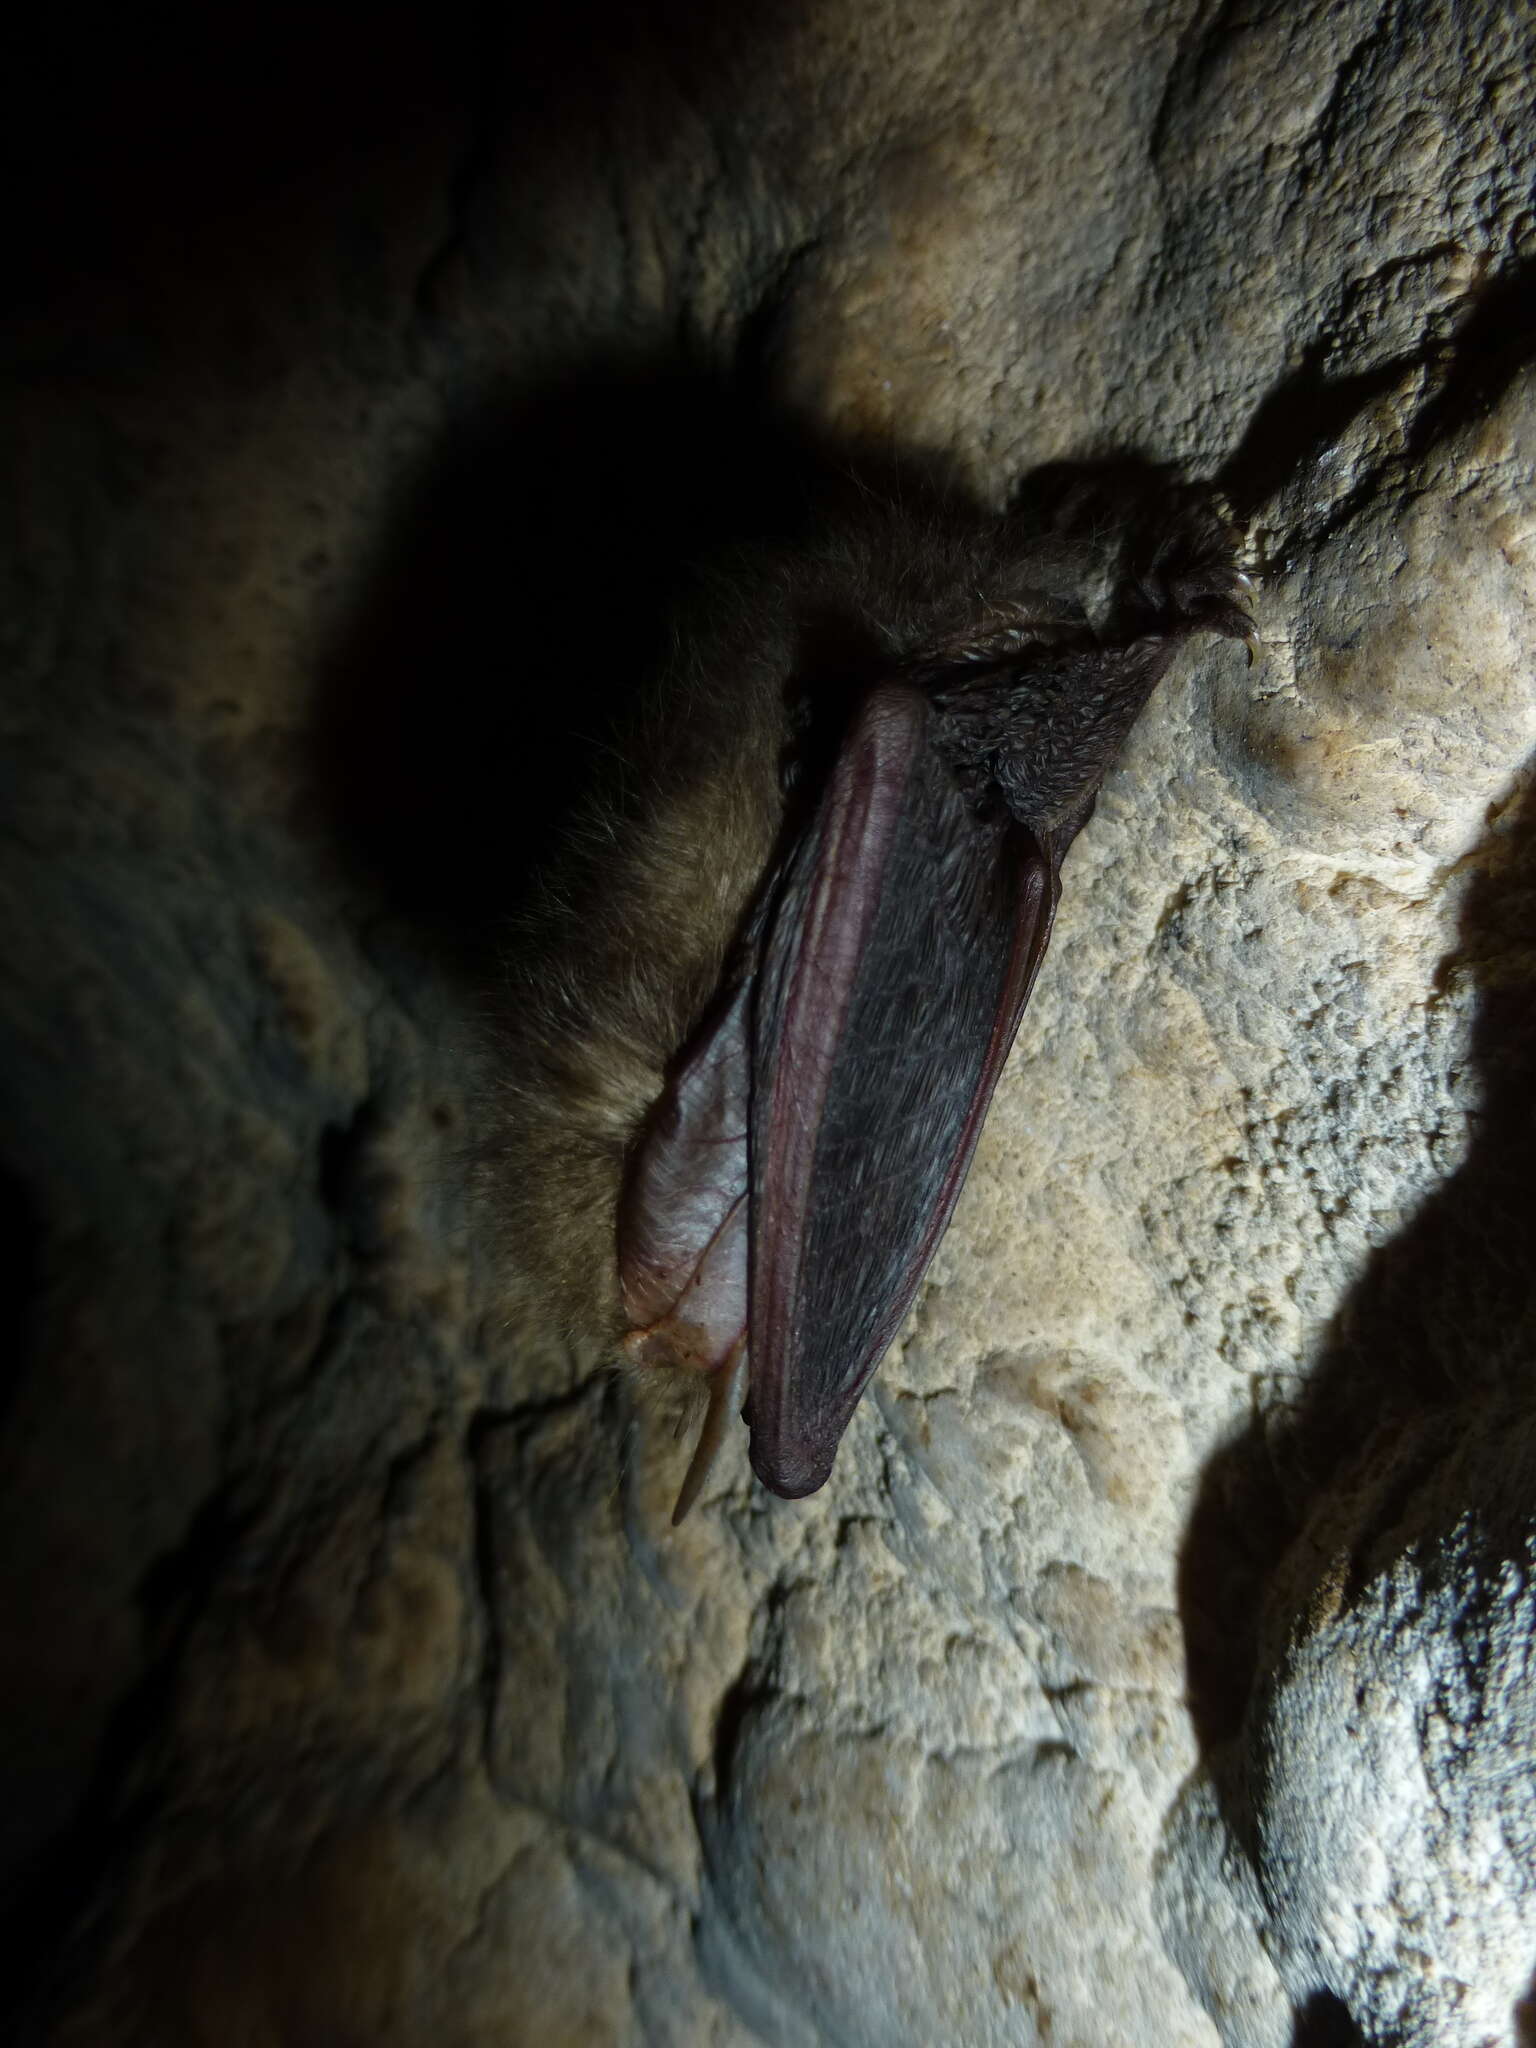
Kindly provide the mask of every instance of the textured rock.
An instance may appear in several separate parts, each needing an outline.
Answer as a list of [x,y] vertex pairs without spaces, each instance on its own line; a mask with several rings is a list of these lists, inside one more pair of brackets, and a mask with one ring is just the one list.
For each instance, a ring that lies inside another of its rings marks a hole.
[[1298,2010],[1348,2012],[1367,2039],[1478,2043],[1529,2037],[1530,2009],[1517,1996],[1529,1983],[1536,1841],[1529,1778],[1536,1696],[1532,1651],[1531,1416],[1484,1403],[1415,1433],[1389,1432],[1318,1512],[1276,1583],[1275,1612],[1288,1635],[1255,1694],[1241,1744],[1189,1790],[1169,1829],[1170,1853],[1158,1880],[1170,1945],[1211,2011],[1228,2015],[1222,2037],[1245,2043],[1279,2040],[1272,1977],[1277,1971]]
[[1496,2039],[1511,2020],[1509,1990],[1527,1983],[1536,1910],[1536,1825],[1526,1764],[1536,1742],[1529,1417],[1511,1428],[1506,1417],[1446,1458],[1443,1444],[1387,1467],[1389,1513],[1409,1490],[1409,1543],[1390,1563],[1345,1552],[1366,1584],[1357,1592],[1337,1570],[1340,1612],[1312,1611],[1254,1718],[1258,1860],[1274,1926],[1272,1942],[1293,1993],[1331,1984],[1374,2033],[1437,2041]]
[[[40,2042],[1030,2043],[1265,2048],[1350,2039],[1480,2047],[1532,2028],[1530,1465],[1533,826],[1533,27],[1504,5],[1040,11],[832,0],[709,19],[570,7],[536,33],[490,11],[182,26],[161,52],[106,27],[85,52],[40,38],[9,144],[29,181],[5,360],[0,1083],[17,1323],[0,1441],[7,1908],[34,1967],[10,1979],[16,2029]],[[933,458],[994,499],[1038,463],[1129,446],[1218,477],[1255,530],[1264,660],[1204,648],[1165,685],[1068,864],[1059,932],[949,1239],[823,1494],[792,1507],[753,1491],[738,1444],[691,1522],[665,1532],[678,1450],[597,1362],[508,1317],[514,1254],[466,1192],[499,1077],[484,1037],[523,875],[610,704],[649,659],[682,560],[795,492],[802,440]]]

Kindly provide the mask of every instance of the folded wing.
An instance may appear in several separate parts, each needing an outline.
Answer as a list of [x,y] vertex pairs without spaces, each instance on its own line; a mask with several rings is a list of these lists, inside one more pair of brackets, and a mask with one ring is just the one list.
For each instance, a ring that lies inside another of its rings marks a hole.
[[789,1498],[815,1491],[828,1477],[843,1430],[910,1305],[950,1217],[1049,936],[1056,891],[1054,865],[1036,837],[1004,813],[977,812],[929,742],[930,707],[922,691],[901,682],[872,690],[851,727],[816,815],[783,868],[760,950],[751,1026],[749,1416],[752,1465],[765,1485]]

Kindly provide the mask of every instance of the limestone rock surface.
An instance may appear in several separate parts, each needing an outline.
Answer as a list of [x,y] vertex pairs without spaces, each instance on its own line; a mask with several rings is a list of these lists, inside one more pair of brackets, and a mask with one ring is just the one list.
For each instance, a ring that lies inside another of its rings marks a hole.
[[[1536,573],[1536,23],[1500,0],[1278,7],[793,0],[745,9],[289,9],[32,29],[11,129],[14,312],[2,338],[0,1160],[15,1276],[0,1439],[0,1679],[9,2032],[46,2044],[601,2044],[1116,2048],[1527,2047],[1536,2034],[1532,1492]],[[1067,865],[1059,929],[949,1238],[822,1494],[789,1506],[753,1488],[740,1443],[681,1532],[665,1526],[680,1455],[601,1362],[514,1315],[516,1253],[469,1194],[499,1077],[491,1034],[518,894],[616,699],[657,653],[667,587],[699,548],[758,523],[811,439],[840,458],[926,458],[996,503],[1040,464],[1129,449],[1217,478],[1253,532],[1262,650],[1195,649],[1160,692]]]

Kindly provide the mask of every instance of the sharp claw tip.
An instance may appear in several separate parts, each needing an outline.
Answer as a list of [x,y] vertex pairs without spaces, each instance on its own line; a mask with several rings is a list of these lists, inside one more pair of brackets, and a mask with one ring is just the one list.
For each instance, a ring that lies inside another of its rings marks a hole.
[[672,1512],[671,1523],[674,1528],[681,1524],[698,1498],[725,1432],[732,1406],[739,1404],[745,1369],[745,1341],[739,1338],[723,1364],[712,1373],[708,1405],[699,1439]]

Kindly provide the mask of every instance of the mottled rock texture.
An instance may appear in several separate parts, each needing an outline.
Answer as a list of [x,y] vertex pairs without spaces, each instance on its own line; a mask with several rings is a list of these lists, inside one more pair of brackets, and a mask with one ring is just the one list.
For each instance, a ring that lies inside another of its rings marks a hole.
[[[570,4],[539,26],[499,8],[50,16],[11,67],[4,447],[0,1073],[12,1316],[0,1448],[8,2032],[48,2044],[699,2044],[1474,2048],[1536,2039],[1533,1081],[1536,681],[1536,25],[1504,0],[1262,6],[794,0],[743,10]],[[518,1318],[517,1251],[469,1194],[501,1077],[489,1042],[520,892],[612,709],[654,656],[683,565],[793,501],[807,449],[930,461],[996,502],[1038,464],[1130,449],[1218,478],[1254,532],[1264,658],[1202,644],[1161,691],[1068,864],[1059,932],[950,1237],[824,1493],[791,1507],[752,1488],[740,1444],[681,1533],[665,1529],[680,1453],[602,1366]]]

